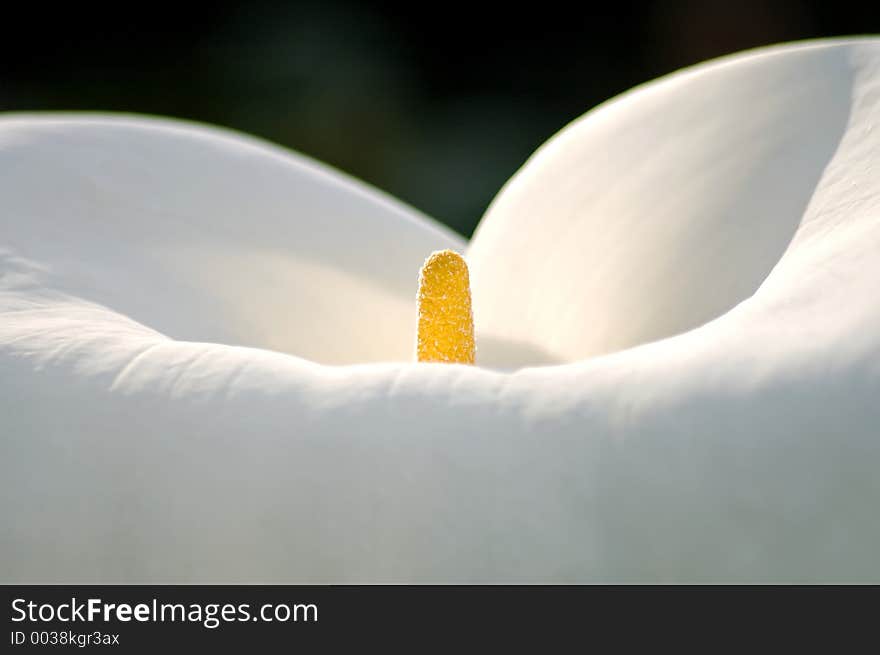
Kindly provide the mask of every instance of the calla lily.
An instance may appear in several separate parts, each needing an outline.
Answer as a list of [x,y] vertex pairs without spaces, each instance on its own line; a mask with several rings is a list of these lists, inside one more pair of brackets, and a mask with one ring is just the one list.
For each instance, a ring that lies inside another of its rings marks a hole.
[[[6,582],[880,581],[880,162],[880,40],[857,39],[789,45],[751,52],[688,69],[634,90],[588,113],[545,144],[497,195],[470,244],[416,212],[306,158],[228,131],[167,120],[118,116],[8,115],[0,120],[0,505],[3,517],[0,576]],[[432,251],[464,252],[470,269],[477,366],[413,362],[418,268]]]

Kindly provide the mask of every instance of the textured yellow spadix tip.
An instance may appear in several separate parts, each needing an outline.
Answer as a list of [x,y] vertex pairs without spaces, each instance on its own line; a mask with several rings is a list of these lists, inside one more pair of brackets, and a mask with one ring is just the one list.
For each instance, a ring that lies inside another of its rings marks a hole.
[[419,362],[435,362],[475,364],[475,344],[468,268],[463,258],[456,252],[448,250],[431,253],[422,267],[419,275],[417,357]]

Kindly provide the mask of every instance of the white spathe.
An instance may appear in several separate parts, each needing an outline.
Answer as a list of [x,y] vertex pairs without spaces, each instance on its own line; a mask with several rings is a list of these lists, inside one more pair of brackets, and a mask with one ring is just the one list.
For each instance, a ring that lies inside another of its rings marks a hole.
[[[265,144],[213,129],[137,117],[9,116],[0,120],[0,502],[0,581],[9,582],[683,581],[880,581],[880,213],[880,127],[880,41],[867,39],[793,45],[750,53],[690,69],[622,96],[585,116],[543,147],[495,200],[469,248],[480,362],[507,372],[460,366],[411,364],[418,266],[431,250],[464,245],[444,229],[341,176]],[[517,364],[542,361],[569,364],[515,370]]]
[[500,194],[480,225],[469,251],[482,329],[498,336],[541,344],[563,361],[572,361],[676,334],[710,321],[752,295],[778,261],[798,227],[825,168],[840,144],[851,118],[855,68],[851,48],[802,48],[741,57],[688,71],[620,97],[580,119],[543,147]]

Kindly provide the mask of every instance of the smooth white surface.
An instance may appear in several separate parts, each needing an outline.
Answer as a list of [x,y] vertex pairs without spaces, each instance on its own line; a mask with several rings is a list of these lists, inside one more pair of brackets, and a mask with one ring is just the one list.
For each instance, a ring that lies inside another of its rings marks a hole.
[[479,331],[508,339],[539,343],[560,361],[573,361],[677,334],[715,318],[754,293],[788,246],[824,169],[839,144],[849,121],[854,71],[848,49],[813,48],[740,58],[678,73],[660,84],[638,89],[612,101],[574,122],[540,149],[501,192],[481,222],[469,250]]
[[3,227],[1,249],[45,266],[41,284],[101,304],[174,338],[270,348],[327,364],[412,360],[416,272],[429,251],[448,247],[463,250],[463,240],[401,204],[308,159],[236,133],[182,122],[125,116],[81,117],[50,114],[42,117],[11,116],[0,121],[0,166]]
[[[295,196],[282,197],[285,175],[297,185],[296,160],[258,150],[229,177],[157,183],[145,197],[135,175],[119,187],[109,183],[127,160],[121,155],[102,178],[74,174],[95,158],[83,135],[124,144],[146,126],[64,123],[55,138],[45,137],[45,118],[17,118],[0,121],[0,241],[6,252],[0,268],[0,513],[0,579],[6,582],[687,581],[880,581],[880,406],[880,183],[874,162],[880,147],[880,43],[860,42],[793,46],[716,63],[649,85],[589,116],[544,148],[497,200],[472,250],[477,320],[494,329],[517,311],[498,280],[522,267],[550,261],[561,279],[538,271],[521,287],[534,311],[566,301],[569,312],[532,316],[500,338],[521,339],[570,359],[582,352],[614,349],[718,318],[678,336],[582,362],[503,374],[462,366],[398,364],[328,367],[267,350],[170,340],[150,316],[187,316],[200,293],[139,300],[159,276],[193,284],[212,235],[202,209],[222,212],[214,233],[235,235],[209,254],[234,265],[221,279],[264,280],[275,275],[247,270],[263,261],[245,238],[251,230],[279,243],[279,258],[297,235],[317,239],[295,215]],[[584,212],[576,165],[600,145],[616,163],[601,200]],[[581,251],[599,239],[615,253],[604,276],[625,297],[602,312],[598,281],[565,279],[584,272]],[[245,146],[199,131],[213,158],[183,147],[162,164],[190,156],[221,169]],[[653,158],[641,168],[638,149],[626,144],[642,104],[671,114],[637,135]],[[223,211],[261,184],[267,159],[278,162],[277,183],[253,205],[269,212]],[[606,341],[584,316],[621,321],[621,307],[631,310],[636,327],[621,342]],[[115,260],[104,253],[112,246],[142,254],[158,233],[189,248]],[[643,252],[653,235],[683,258],[681,274],[662,277],[664,254]],[[408,229],[427,241],[451,238],[408,220],[379,235],[392,247]],[[324,242],[334,267],[354,251],[348,232],[334,229]],[[568,180],[548,202],[538,181],[559,157]],[[41,187],[39,163],[67,156],[71,173]],[[95,222],[96,209],[120,194],[116,226]],[[658,186],[696,180],[674,203],[662,205]],[[528,239],[535,257],[522,261],[516,249],[488,255],[507,240]],[[659,276],[651,294],[627,285],[641,269]],[[599,230],[611,209],[634,235]],[[718,278],[718,301],[689,277]],[[130,196],[154,198],[129,214],[122,210]],[[674,225],[676,239],[648,225],[649,218]],[[518,204],[544,211],[540,222],[519,213]],[[724,263],[710,271],[705,246]],[[704,118],[709,96],[726,99]],[[727,133],[738,124],[746,130],[733,143]],[[547,299],[538,302],[532,284],[542,284]],[[672,302],[686,291],[692,303]]]

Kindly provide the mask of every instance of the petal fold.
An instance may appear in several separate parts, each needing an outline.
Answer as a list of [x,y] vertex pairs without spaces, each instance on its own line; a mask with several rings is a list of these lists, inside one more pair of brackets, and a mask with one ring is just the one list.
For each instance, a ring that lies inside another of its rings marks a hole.
[[327,167],[277,147],[224,130],[175,121],[122,115],[11,115],[0,119],[0,245],[12,256],[41,262],[46,268],[46,285],[106,306],[176,339],[263,347],[328,364],[411,360],[414,351],[415,297],[419,267],[431,250],[463,247],[463,240],[407,207]]
[[478,332],[496,338],[534,344],[562,361],[575,361],[681,333],[718,317],[755,292],[786,251],[823,174],[849,125],[856,71],[850,46],[811,44],[740,55],[688,69],[624,94],[573,122],[538,151],[498,194],[477,230],[469,250]]

